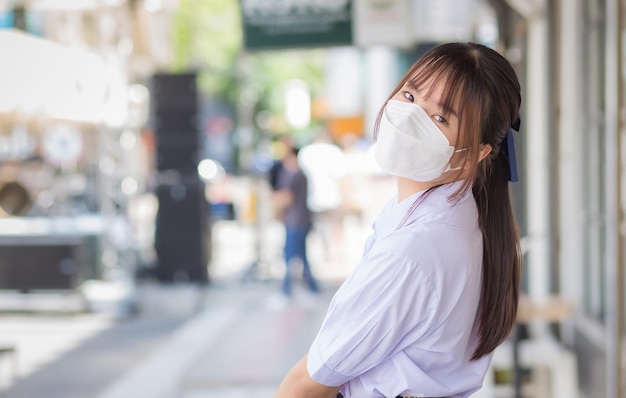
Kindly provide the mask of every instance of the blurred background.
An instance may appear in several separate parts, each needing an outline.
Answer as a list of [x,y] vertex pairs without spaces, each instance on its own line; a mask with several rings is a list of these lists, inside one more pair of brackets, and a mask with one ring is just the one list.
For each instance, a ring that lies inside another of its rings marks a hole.
[[[624,43],[626,7],[620,0],[0,0],[0,393],[12,397],[270,397],[289,367],[307,351],[334,291],[356,265],[374,217],[394,191],[393,181],[379,170],[372,157],[372,128],[378,111],[407,68],[435,44],[451,41],[476,41],[500,51],[517,70],[523,89],[522,127],[516,138],[520,183],[511,185],[524,251],[523,297],[515,335],[497,351],[484,387],[475,397],[626,397],[626,325],[625,270],[626,148],[624,144]],[[273,198],[269,171],[285,152],[286,142],[302,148],[300,162],[313,190],[328,202],[307,241],[312,269],[324,287],[317,298],[300,291],[288,306],[275,306],[285,266],[282,256],[284,233]]]

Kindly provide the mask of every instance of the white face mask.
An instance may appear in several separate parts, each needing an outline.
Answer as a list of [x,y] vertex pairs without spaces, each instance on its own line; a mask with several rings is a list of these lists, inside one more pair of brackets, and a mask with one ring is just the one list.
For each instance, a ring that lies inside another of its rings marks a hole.
[[375,158],[382,170],[392,175],[403,177],[418,181],[431,181],[439,177],[445,172],[459,169],[461,168],[451,168],[449,161],[455,150],[450,144],[447,138],[420,105],[397,100],[390,100],[386,105],[380,122],[375,150]]

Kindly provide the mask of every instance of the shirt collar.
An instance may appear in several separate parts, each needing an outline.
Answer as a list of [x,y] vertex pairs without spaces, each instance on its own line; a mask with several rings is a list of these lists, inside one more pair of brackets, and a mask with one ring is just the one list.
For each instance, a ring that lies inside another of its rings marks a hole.
[[[427,190],[417,192],[398,203],[397,200],[397,194],[392,197],[386,205],[380,216],[375,220],[374,227],[377,236],[382,237],[386,236],[394,232],[401,223],[412,206]],[[446,184],[436,188],[429,193],[430,197],[425,199],[424,203],[420,204],[409,218],[407,222],[414,218],[427,212],[430,207],[427,203],[436,197],[440,197],[447,201],[447,198],[459,188],[463,181],[458,181]]]
[[400,224],[415,201],[427,191],[419,191],[399,202],[397,202],[397,194],[390,199],[379,216],[375,221],[374,226],[377,236],[381,237],[386,236],[395,231]]

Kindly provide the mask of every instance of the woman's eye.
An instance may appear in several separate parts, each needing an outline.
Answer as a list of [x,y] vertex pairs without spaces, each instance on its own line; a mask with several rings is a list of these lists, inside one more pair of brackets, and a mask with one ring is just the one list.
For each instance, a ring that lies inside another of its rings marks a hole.
[[411,102],[415,101],[414,100],[414,98],[412,94],[408,92],[404,92],[403,94],[405,98]]
[[440,123],[447,123],[447,120],[443,117],[440,115],[434,115],[433,118],[436,121]]

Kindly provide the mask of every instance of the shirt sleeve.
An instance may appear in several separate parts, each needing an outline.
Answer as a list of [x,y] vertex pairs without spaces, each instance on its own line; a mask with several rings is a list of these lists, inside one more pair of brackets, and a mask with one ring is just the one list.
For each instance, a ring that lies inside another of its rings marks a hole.
[[345,281],[332,300],[325,319],[309,351],[307,366],[311,378],[324,385],[335,386],[343,385],[350,380],[361,375],[428,334],[434,322],[438,298],[431,282],[416,262],[387,250],[387,252],[372,253],[362,260],[351,276]]

